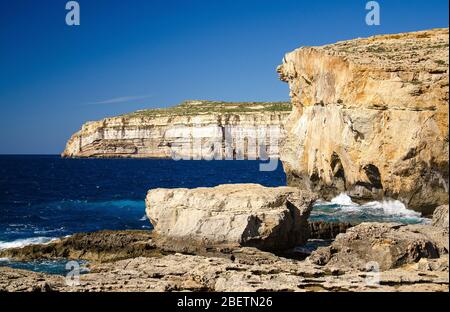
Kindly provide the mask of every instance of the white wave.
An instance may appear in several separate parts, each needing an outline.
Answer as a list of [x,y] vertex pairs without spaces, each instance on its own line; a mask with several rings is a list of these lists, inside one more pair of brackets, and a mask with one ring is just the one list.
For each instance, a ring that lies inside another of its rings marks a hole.
[[375,201],[367,203],[361,206],[373,209],[378,209],[382,210],[387,215],[399,216],[415,218],[421,218],[421,214],[415,211],[407,209],[406,205],[399,201],[387,199],[382,201]]
[[20,239],[8,242],[2,241],[0,241],[0,250],[5,249],[23,247],[28,245],[41,244],[45,244],[49,243],[58,239],[59,238],[49,237],[34,237],[32,238]]
[[374,201],[366,203],[361,205],[352,201],[351,197],[344,193],[342,193],[331,200],[330,202],[322,201],[317,202],[317,205],[325,206],[332,205],[340,205],[339,210],[345,213],[346,212],[352,213],[357,212],[366,212],[370,213],[374,215],[382,215],[390,217],[396,217],[401,218],[414,219],[425,223],[429,221],[428,219],[422,217],[421,213],[408,209],[406,205],[400,201],[387,198],[381,201]]
[[24,227],[24,224],[10,224],[7,226],[12,227]]
[[143,217],[138,220],[141,221],[146,221],[147,220],[147,216],[145,214]]
[[50,233],[63,231],[65,228],[63,227],[59,227],[61,228],[46,230],[36,230],[35,229],[34,234],[46,234]]
[[351,197],[344,193],[342,193],[331,200],[331,201],[332,204],[336,204],[344,206],[349,206],[358,205],[352,201]]

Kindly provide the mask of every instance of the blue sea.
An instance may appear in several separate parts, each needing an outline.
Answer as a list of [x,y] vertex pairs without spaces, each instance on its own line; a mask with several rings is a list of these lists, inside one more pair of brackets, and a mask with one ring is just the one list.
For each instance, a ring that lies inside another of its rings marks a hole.
[[[64,159],[57,156],[0,156],[0,249],[23,246],[29,244],[44,243],[79,232],[86,232],[102,230],[151,229],[151,225],[145,214],[145,197],[148,190],[154,188],[184,188],[209,187],[229,183],[257,183],[270,187],[287,185],[281,162],[275,172],[259,172],[260,161],[180,161],[156,159]],[[371,221],[415,223],[426,222],[420,215],[407,209],[401,203],[394,201],[375,202],[360,206],[352,202],[348,196],[342,194],[330,202],[321,201],[317,203],[311,216],[311,220],[342,221],[356,223]],[[57,263],[15,263],[3,258],[0,264],[53,273],[61,273],[61,265]]]

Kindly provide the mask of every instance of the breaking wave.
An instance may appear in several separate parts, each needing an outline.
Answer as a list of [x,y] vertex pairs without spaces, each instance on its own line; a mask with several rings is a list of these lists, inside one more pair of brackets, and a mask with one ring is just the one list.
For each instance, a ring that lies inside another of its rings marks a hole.
[[420,213],[409,209],[401,202],[397,200],[387,199],[380,201],[373,201],[360,205],[356,203],[346,194],[341,194],[329,201],[319,201],[315,204],[310,218],[315,221],[342,222],[356,223],[369,222],[394,222],[410,224],[421,223],[430,223],[429,219],[423,218]]
[[53,237],[30,237],[32,238],[18,239],[10,242],[0,241],[0,250],[5,249],[23,247],[29,245],[40,244],[44,244],[49,243],[58,239],[59,238]]

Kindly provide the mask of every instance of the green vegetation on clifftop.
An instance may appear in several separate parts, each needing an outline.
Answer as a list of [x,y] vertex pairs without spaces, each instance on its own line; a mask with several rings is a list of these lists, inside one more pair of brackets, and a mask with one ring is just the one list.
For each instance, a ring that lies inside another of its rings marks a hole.
[[233,102],[194,100],[196,101],[186,101],[177,106],[166,108],[142,110],[127,114],[121,116],[124,117],[139,117],[154,116],[177,115],[198,115],[216,113],[235,113],[258,112],[290,112],[292,108],[291,102]]

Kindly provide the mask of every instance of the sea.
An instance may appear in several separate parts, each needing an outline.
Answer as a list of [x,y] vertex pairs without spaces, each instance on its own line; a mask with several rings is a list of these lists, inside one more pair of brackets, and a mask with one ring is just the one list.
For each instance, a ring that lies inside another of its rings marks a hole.
[[[102,230],[153,229],[145,213],[145,197],[148,190],[155,188],[183,188],[210,187],[230,183],[257,183],[269,187],[286,186],[286,179],[281,162],[274,172],[259,171],[260,161],[241,160],[211,161],[178,161],[166,159],[70,159],[62,158],[58,155],[0,155],[0,249],[25,246],[31,244],[45,243],[80,232],[89,232]],[[423,218],[418,213],[407,209],[400,201],[388,200],[360,205],[355,203],[344,193],[329,201],[318,201],[315,205],[310,219],[316,221],[350,222],[355,224],[369,221],[411,223],[426,223],[430,221]],[[64,275],[66,260],[50,261],[17,262],[9,259],[0,259],[0,265]]]

